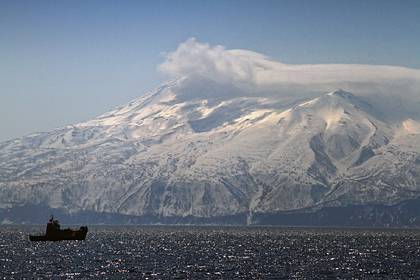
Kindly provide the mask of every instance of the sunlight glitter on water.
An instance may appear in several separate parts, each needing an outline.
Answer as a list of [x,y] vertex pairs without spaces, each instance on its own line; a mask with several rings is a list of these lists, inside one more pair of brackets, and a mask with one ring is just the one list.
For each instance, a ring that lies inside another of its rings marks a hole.
[[1,226],[0,231],[0,278],[9,279],[35,278],[80,279],[99,276],[103,279],[226,279],[296,279],[308,278],[327,279],[367,278],[372,279],[393,279],[398,278],[415,279],[420,273],[420,230],[382,230],[330,229],[297,229],[247,227],[127,226],[123,227],[109,226],[91,227],[86,241],[39,242],[35,243],[29,242],[27,235],[41,229],[37,227],[21,226]]

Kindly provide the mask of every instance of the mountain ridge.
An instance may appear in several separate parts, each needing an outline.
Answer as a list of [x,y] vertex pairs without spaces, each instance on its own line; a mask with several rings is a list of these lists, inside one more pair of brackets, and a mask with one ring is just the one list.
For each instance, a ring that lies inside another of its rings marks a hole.
[[211,218],[244,214],[248,224],[254,223],[254,217],[261,214],[305,209],[309,207],[343,207],[373,203],[391,205],[420,196],[420,141],[416,120],[407,120],[400,124],[390,123],[379,117],[373,105],[344,90],[337,90],[301,101],[295,101],[287,96],[232,94],[228,96],[213,91],[229,88],[207,86],[193,98],[187,79],[181,78],[166,84],[154,91],[112,111],[91,120],[44,133],[34,134],[0,144],[0,208],[6,209],[29,204],[40,204],[74,213],[88,211],[140,216]]

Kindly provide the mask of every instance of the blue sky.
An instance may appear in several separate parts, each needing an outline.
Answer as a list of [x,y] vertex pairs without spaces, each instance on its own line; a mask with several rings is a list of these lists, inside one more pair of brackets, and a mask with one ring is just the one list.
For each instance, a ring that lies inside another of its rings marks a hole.
[[306,63],[351,63],[397,65],[420,69],[420,1],[360,1],[356,0],[314,1],[122,1],[4,1],[0,2],[0,141],[15,138],[32,132],[43,131],[88,119],[124,103],[159,85],[166,78],[155,69],[164,60],[162,53],[176,49],[179,44],[191,37],[212,44],[220,44],[229,49],[237,48],[253,50],[285,63],[295,64]]

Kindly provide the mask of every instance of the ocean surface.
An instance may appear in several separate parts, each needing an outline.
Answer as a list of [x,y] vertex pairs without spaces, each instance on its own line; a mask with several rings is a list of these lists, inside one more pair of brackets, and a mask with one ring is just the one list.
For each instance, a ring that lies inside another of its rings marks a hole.
[[311,228],[241,227],[146,226],[90,226],[86,241],[34,242],[28,241],[28,233],[41,233],[45,226],[0,226],[0,279],[50,278],[55,279],[81,279],[95,277],[103,279],[420,279],[420,230],[319,229]]

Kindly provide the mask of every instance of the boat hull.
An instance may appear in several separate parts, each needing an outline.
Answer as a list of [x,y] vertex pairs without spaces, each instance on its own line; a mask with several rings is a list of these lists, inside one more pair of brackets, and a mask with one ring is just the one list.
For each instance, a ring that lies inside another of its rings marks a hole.
[[56,232],[47,234],[45,235],[29,235],[29,240],[32,241],[51,241],[72,240],[85,240],[87,233],[87,227],[83,227],[79,230],[69,230],[71,229],[64,230],[60,230]]

